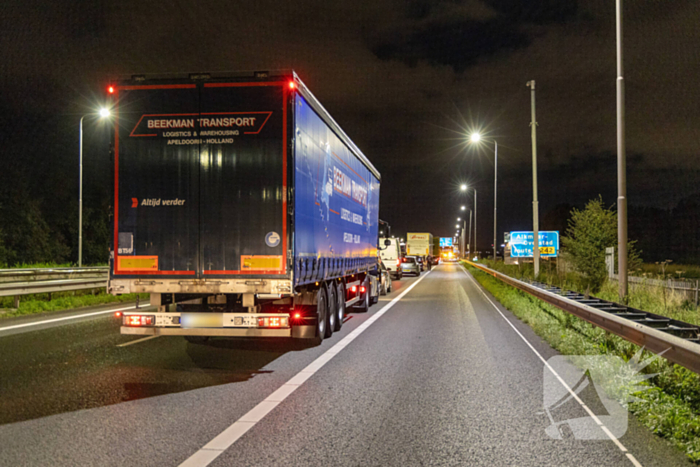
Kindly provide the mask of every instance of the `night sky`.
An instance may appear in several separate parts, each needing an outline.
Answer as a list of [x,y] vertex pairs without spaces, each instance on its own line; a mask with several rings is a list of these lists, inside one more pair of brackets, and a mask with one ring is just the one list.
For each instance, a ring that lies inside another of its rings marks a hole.
[[[56,194],[56,199],[77,199],[78,122],[81,115],[100,105],[105,84],[116,75],[180,72],[294,69],[382,174],[380,217],[391,224],[393,232],[428,231],[437,236],[452,236],[460,204],[472,204],[458,191],[461,181],[478,188],[480,248],[491,245],[493,218],[493,139],[499,144],[499,243],[503,231],[531,229],[531,160],[529,79],[537,81],[537,107],[541,229],[556,228],[564,205],[579,206],[600,194],[609,206],[616,200],[615,0],[538,0],[394,1],[388,0],[240,1],[172,1],[150,6],[148,1],[84,1],[62,2],[5,0],[0,18],[1,156],[3,164],[32,175],[36,192]],[[626,1],[624,13],[629,204],[668,209],[698,192],[698,144],[700,140],[700,3],[695,0]],[[106,126],[86,117],[86,204],[111,191]],[[489,142],[478,149],[466,143],[466,134],[480,129]],[[46,199],[49,211],[62,210]]]

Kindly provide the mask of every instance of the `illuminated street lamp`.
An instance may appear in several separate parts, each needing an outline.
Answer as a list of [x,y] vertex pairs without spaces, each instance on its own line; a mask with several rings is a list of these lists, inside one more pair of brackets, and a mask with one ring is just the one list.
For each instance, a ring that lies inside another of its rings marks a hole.
[[[82,216],[83,194],[83,188],[82,184],[83,174],[83,121],[86,115],[83,115],[80,120],[79,131],[79,206],[79,231],[78,254],[78,267],[82,267]],[[109,109],[103,107],[99,110],[98,114],[100,118],[105,118],[109,117],[111,113]]]
[[[494,139],[494,235],[493,245],[494,251],[494,261],[496,261],[497,247],[496,236],[497,238],[497,226],[496,228],[497,220],[497,143]],[[481,140],[481,135],[478,133],[473,133],[470,138],[472,143],[479,143]]]

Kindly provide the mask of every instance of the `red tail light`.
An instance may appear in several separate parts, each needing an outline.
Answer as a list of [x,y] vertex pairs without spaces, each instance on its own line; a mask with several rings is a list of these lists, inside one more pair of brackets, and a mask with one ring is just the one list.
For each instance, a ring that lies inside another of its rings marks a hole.
[[107,90],[109,94],[113,94],[115,89],[114,88],[113,86],[109,86],[107,89]]
[[124,315],[124,325],[129,326],[150,326],[154,324],[154,316],[142,315]]
[[357,291],[357,286],[352,286],[351,288],[351,292],[354,293],[358,292]]
[[285,317],[262,317],[258,318],[258,327],[272,328],[287,327],[289,324],[288,319],[285,315]]
[[360,287],[360,292],[363,293],[366,291],[366,288],[363,286]]
[[290,90],[294,90],[295,88],[295,83],[294,81],[290,81],[289,84],[289,88]]

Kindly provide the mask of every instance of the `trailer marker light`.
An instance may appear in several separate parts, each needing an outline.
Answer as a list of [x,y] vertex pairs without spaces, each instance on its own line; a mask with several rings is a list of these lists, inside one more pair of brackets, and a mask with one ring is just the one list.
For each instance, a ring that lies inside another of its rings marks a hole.
[[289,84],[289,88],[292,90],[296,89],[295,88],[295,83],[294,81],[290,81]]
[[113,86],[109,86],[108,89],[107,88],[109,94],[113,94],[115,89],[114,88]]
[[119,311],[115,313],[115,317],[121,317],[121,311],[120,313]]
[[293,316],[297,319],[301,318],[301,317],[300,313],[297,313]]

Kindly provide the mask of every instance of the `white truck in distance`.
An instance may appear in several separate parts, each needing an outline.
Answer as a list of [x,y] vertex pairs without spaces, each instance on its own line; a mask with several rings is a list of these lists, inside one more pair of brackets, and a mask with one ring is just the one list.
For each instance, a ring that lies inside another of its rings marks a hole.
[[[381,259],[392,278],[401,280],[402,276],[401,265],[401,251],[399,239],[393,237],[391,238],[381,238],[379,242],[380,248],[380,255]],[[387,239],[391,244],[386,244]]]

